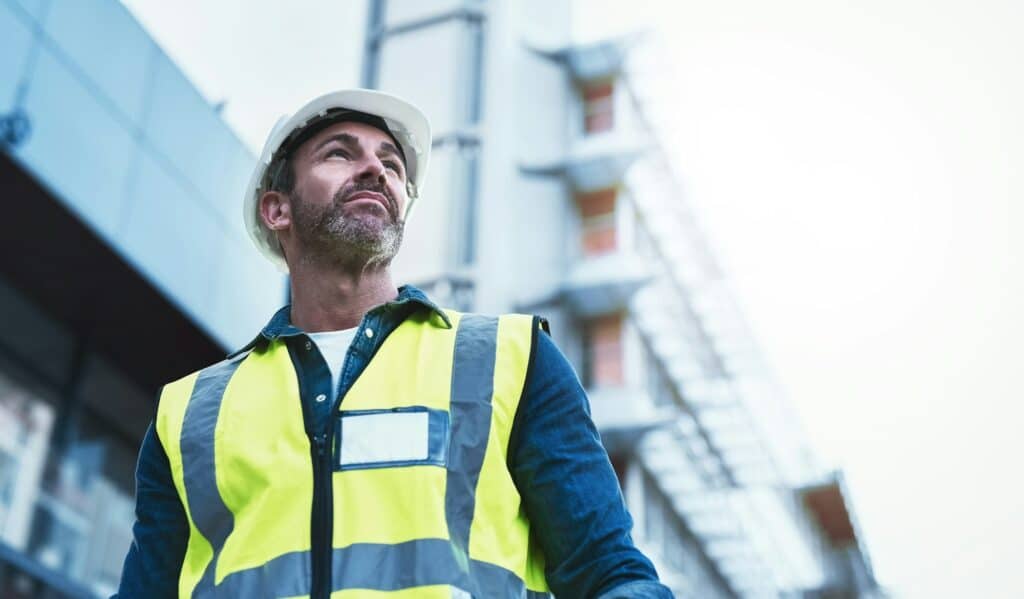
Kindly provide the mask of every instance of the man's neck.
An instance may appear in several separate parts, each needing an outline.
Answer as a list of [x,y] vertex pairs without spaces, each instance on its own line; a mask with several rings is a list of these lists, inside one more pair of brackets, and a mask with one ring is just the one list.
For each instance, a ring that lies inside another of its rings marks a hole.
[[340,330],[358,326],[366,313],[376,306],[396,299],[398,293],[387,268],[367,269],[352,274],[338,269],[325,270],[308,264],[291,270],[291,323],[305,332],[314,332]]

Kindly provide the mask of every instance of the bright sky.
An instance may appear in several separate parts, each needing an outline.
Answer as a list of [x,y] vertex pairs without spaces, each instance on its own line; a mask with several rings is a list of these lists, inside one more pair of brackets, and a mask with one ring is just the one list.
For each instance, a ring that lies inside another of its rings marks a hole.
[[290,112],[310,99],[331,90],[358,84],[362,58],[363,32],[367,23],[366,4],[360,1],[291,0],[284,2],[221,0],[206,2],[199,0],[121,0],[211,103],[226,102],[222,115],[255,154],[259,152],[267,135],[279,116]]
[[[761,346],[801,414],[815,444],[831,462],[844,468],[879,577],[901,597],[1019,597],[1024,581],[1018,557],[1024,532],[1024,488],[1016,458],[1024,453],[1017,431],[1023,421],[1020,339],[1024,339],[1024,249],[1018,236],[1024,215],[1024,74],[1019,63],[1024,51],[1024,3],[1010,1],[862,0],[858,3],[816,0],[682,2],[635,0],[627,3],[576,0],[577,34],[582,38],[654,24],[666,49],[660,106],[673,114],[670,138],[687,199],[697,206]],[[365,14],[362,2],[289,2],[253,9],[253,2],[127,0],[127,4],[211,101],[228,100],[225,117],[255,149],[277,116],[330,86],[357,83]]]

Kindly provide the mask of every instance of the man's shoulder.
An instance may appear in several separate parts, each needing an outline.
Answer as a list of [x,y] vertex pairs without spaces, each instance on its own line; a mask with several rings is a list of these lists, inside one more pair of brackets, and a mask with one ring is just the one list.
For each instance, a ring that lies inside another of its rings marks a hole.
[[200,377],[219,376],[232,373],[237,367],[249,354],[253,348],[251,344],[229,354],[221,360],[190,372],[165,384],[161,391],[161,395],[170,390],[177,390],[184,387],[191,388]]
[[446,307],[440,309],[451,317],[456,317],[461,320],[468,317],[475,318],[480,318],[492,320],[507,319],[528,321],[532,320],[538,323],[538,325],[546,331],[550,330],[547,318],[534,313],[510,311],[508,312],[482,312],[462,311]]
[[[499,340],[513,338],[530,340],[533,345],[539,337],[550,336],[550,327],[547,319],[541,315],[519,312],[489,313],[467,312],[461,312],[444,308],[453,324],[452,330],[454,334],[461,328],[465,333],[469,329],[476,329],[480,331],[495,331]],[[547,335],[538,335],[541,331]]]

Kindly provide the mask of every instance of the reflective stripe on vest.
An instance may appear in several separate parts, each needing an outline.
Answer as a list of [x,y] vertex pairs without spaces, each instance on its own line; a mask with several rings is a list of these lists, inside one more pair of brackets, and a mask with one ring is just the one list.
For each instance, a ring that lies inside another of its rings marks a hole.
[[221,548],[233,529],[234,517],[221,498],[217,487],[214,448],[214,432],[226,386],[245,355],[215,365],[201,372],[196,380],[192,395],[185,412],[180,442],[185,490],[195,526],[212,546],[213,556],[196,589],[196,596],[208,596],[213,586],[213,578]]
[[[333,590],[415,591],[415,597],[546,597],[542,557],[531,547],[528,526],[504,464],[508,436],[525,376],[526,361],[536,320],[518,314],[498,318],[452,312],[455,337],[423,320],[407,319],[377,351],[382,360],[419,355],[420,364],[406,365],[413,376],[441,363],[446,342],[451,362],[446,405],[451,423],[446,471],[423,465],[390,466],[352,473],[335,468],[335,546],[331,557]],[[309,509],[312,485],[297,484],[293,501],[283,503],[271,494],[258,495],[275,507],[262,514],[224,480],[229,474],[220,460],[231,461],[246,444],[235,439],[248,428],[237,426],[239,400],[225,402],[230,387],[252,399],[256,411],[264,400],[281,410],[299,410],[297,388],[284,345],[279,340],[266,349],[230,359],[165,387],[158,418],[161,441],[178,431],[177,443],[164,443],[194,534],[190,540],[179,590],[183,597],[296,597],[310,594]],[[340,499],[348,481],[381,481],[383,491],[395,487],[394,472],[428,490],[436,486],[437,472],[443,472],[443,513],[416,516],[440,518],[449,538],[428,537],[385,543],[346,538],[340,547],[337,516],[340,510],[388,510],[388,505],[348,505]],[[279,515],[294,525],[282,527],[282,548],[246,567],[237,567],[246,560],[245,541],[254,539],[252,522]],[[282,445],[253,443],[255,452],[302,450],[308,467],[308,439],[301,448],[295,437],[295,414],[283,414]],[[267,398],[258,393],[269,380],[277,391],[291,388],[293,398]],[[357,410],[375,406],[374,394],[362,389],[352,398]],[[311,477],[311,469],[257,474],[261,479],[276,476]],[[393,409],[392,403],[410,398],[382,397],[379,405]],[[229,566],[222,561],[228,543],[235,543]],[[370,377],[386,375],[387,364],[377,365]],[[412,388],[432,389],[428,381],[415,379]],[[487,535],[513,540],[502,548]],[[287,531],[297,528],[305,517],[305,528],[290,536]],[[385,351],[393,336],[401,346]],[[411,398],[423,405],[437,398]],[[282,463],[299,464],[290,453]],[[481,492],[486,505],[478,506]],[[240,529],[234,540],[237,517]]]

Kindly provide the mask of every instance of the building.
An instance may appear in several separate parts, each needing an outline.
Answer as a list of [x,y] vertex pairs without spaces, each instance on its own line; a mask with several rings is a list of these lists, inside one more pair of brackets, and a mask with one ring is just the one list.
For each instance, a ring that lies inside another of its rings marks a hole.
[[682,597],[872,597],[880,594],[840,474],[824,471],[809,450],[795,414],[775,387],[678,182],[675,166],[659,138],[657,116],[649,107],[644,79],[657,55],[639,34],[581,44],[570,39],[571,4],[551,1],[483,2],[370,0],[363,84],[417,99],[435,124],[435,151],[424,199],[395,265],[396,273],[454,306],[485,312],[517,311],[544,314],[551,322],[554,339],[576,366],[635,522],[634,539],[655,561],[661,576]]
[[131,534],[135,461],[140,440],[154,412],[159,385],[223,357],[227,347],[239,344],[283,302],[284,278],[254,252],[241,224],[239,203],[254,157],[120,3],[108,0],[87,3],[1,0],[0,5],[0,139],[0,183],[9,220],[0,236],[0,421],[0,597],[107,597],[116,587]]
[[[570,40],[571,5],[555,1],[369,0],[362,84],[413,97],[430,115],[437,138],[423,199],[395,267],[398,280],[415,283],[446,304],[466,310],[534,312],[550,318],[555,340],[577,367],[636,524],[635,537],[680,597],[871,597],[876,586],[841,476],[824,472],[806,450],[793,416],[771,384],[692,214],[688,211],[635,76],[640,39],[635,36],[580,45]],[[161,383],[217,360],[246,340],[284,300],[285,280],[251,248],[239,217],[239,200],[255,158],[120,3],[0,0],[0,141],[0,178],[10,222],[0,242],[0,496],[0,597],[103,597],[115,588],[130,537],[134,462]]]

